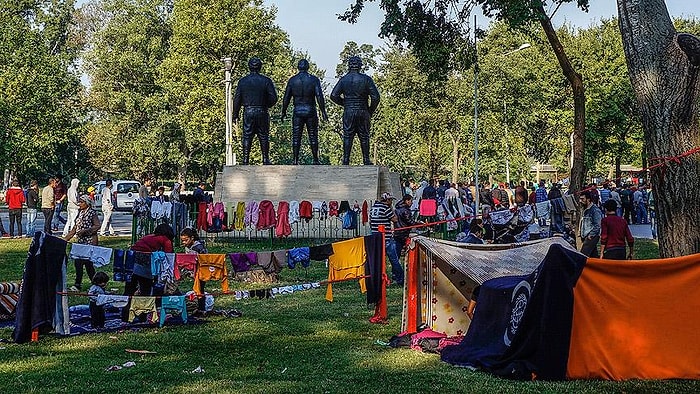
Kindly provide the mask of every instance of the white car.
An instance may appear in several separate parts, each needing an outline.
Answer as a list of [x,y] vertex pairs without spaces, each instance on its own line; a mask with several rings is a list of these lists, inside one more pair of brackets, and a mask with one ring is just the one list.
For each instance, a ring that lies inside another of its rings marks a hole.
[[[132,209],[134,202],[138,197],[138,191],[141,185],[137,180],[113,180],[112,191],[115,210],[124,210],[129,211]],[[102,200],[102,192],[105,187],[106,183],[105,181],[100,181],[93,184],[95,191],[95,208],[101,208]]]

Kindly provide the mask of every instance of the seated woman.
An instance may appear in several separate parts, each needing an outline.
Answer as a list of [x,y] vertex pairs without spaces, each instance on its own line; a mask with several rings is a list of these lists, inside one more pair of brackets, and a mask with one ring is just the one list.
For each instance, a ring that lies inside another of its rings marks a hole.
[[[153,291],[154,277],[151,272],[150,255],[151,252],[162,251],[166,253],[173,253],[173,240],[175,236],[174,232],[168,224],[162,223],[155,228],[153,234],[146,235],[137,241],[130,250],[142,253],[136,253],[135,258],[134,271],[131,280],[125,283],[124,295],[132,296],[136,294],[137,290],[139,295],[144,296],[151,296]],[[129,304],[122,311],[122,321],[128,321]]]

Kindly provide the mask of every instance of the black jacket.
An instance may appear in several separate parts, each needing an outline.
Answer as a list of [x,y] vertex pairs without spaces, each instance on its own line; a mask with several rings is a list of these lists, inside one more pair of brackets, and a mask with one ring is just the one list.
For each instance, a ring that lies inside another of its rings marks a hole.
[[258,73],[253,72],[248,75],[240,79],[237,86],[234,97],[233,112],[234,119],[238,119],[241,106],[246,107],[267,109],[273,106],[277,101],[277,93],[274,85],[271,79]]
[[[410,207],[403,200],[396,205],[395,209],[395,213],[398,219],[397,226],[399,228],[416,225],[416,223],[413,218],[413,215]],[[410,232],[410,228],[405,230],[394,230],[394,237],[402,237],[407,236]]]
[[[373,114],[379,103],[380,99],[378,90],[372,78],[366,75],[355,71],[351,71],[340,79],[332,91],[330,97],[333,102],[348,109],[359,110],[367,110]],[[372,103],[367,103],[369,98]]]

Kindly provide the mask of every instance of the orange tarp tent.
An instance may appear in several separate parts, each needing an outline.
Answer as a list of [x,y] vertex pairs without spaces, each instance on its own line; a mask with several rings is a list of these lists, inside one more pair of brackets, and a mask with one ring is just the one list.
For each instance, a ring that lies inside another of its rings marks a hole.
[[574,290],[574,313],[567,373],[569,379],[602,379],[615,380],[638,379],[700,379],[700,278],[700,254],[677,258],[653,260],[605,260],[589,258]]

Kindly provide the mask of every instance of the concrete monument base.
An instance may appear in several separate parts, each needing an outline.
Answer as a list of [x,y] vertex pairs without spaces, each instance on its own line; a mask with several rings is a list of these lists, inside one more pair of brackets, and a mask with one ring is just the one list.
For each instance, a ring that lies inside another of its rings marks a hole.
[[378,199],[383,192],[391,192],[398,200],[401,196],[399,174],[390,172],[387,167],[373,166],[289,165],[270,165],[266,166],[256,165],[236,165],[234,166],[224,166],[223,171],[217,174],[214,195],[215,201],[231,202],[255,200],[287,201],[325,201],[336,200],[361,201]]

